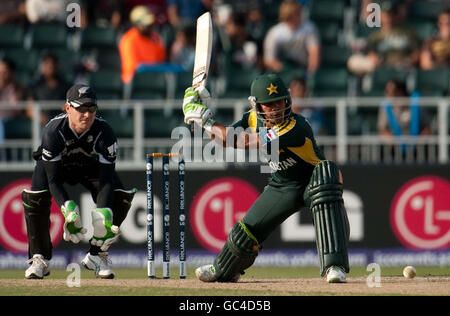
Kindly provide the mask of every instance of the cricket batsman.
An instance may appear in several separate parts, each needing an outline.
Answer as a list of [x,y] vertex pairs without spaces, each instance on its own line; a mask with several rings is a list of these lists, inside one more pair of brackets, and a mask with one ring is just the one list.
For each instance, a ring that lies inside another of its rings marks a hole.
[[93,236],[90,240],[90,248],[82,262],[87,269],[94,270],[96,277],[110,279],[115,277],[108,258],[108,249],[119,238],[119,227],[126,217],[136,190],[125,191],[115,169],[117,141],[113,131],[106,121],[96,116],[98,105],[95,91],[87,85],[74,85],[66,93],[65,112],[52,119],[44,128],[42,134],[42,142],[37,151],[33,153],[36,163],[32,177],[31,190],[24,190],[22,194],[29,246],[29,260],[30,266],[25,273],[26,279],[40,279],[50,274],[50,260],[52,256],[52,245],[50,237],[50,212],[52,196],[59,207],[65,219],[63,237],[65,241],[77,243],[83,239],[87,231],[82,225],[79,207],[69,196],[63,185],[82,184],[90,193],[97,207],[92,211]]
[[271,162],[272,173],[268,185],[247,212],[243,219],[234,225],[221,251],[212,264],[201,266],[195,272],[198,279],[205,282],[237,282],[241,274],[254,263],[262,244],[275,229],[290,216],[306,205],[312,212],[321,274],[330,283],[346,283],[346,275],[349,271],[348,252],[349,224],[342,197],[343,183],[341,172],[334,162],[326,159],[317,146],[310,125],[304,117],[291,112],[291,98],[289,92],[281,78],[275,74],[265,74],[257,77],[252,83],[250,101],[252,109],[244,114],[241,120],[233,124],[232,127],[242,127],[245,131],[235,135],[233,144],[227,144],[227,134],[231,130],[214,120],[214,116],[208,107],[209,93],[204,87],[186,89],[183,104],[184,120],[186,124],[195,123],[204,128],[211,138],[226,146],[232,146],[236,148],[257,148],[264,147],[270,149],[270,144],[274,139],[278,139],[278,162]]

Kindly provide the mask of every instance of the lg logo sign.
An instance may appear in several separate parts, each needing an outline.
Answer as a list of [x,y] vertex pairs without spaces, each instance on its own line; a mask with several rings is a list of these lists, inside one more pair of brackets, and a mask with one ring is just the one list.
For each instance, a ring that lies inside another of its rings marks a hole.
[[398,239],[407,247],[421,249],[442,249],[450,246],[450,185],[447,180],[434,176],[425,176],[416,178],[408,182],[398,191],[393,200],[391,207],[391,224],[394,232]]

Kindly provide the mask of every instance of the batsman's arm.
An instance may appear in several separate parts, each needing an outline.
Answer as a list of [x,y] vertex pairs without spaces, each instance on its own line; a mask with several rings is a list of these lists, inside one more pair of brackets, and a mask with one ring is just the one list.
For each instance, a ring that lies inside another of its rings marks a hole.
[[210,129],[205,129],[210,138],[224,147],[232,147],[242,149],[259,148],[259,138],[257,133],[248,133],[240,130],[233,127],[227,127],[221,124],[216,121]]

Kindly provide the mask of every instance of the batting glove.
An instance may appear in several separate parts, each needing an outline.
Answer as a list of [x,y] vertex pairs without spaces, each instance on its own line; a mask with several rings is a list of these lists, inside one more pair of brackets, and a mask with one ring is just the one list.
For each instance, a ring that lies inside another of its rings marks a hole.
[[183,103],[184,123],[189,124],[195,123],[202,127],[206,129],[211,128],[215,121],[213,114],[207,105],[210,99],[210,95],[208,91],[205,87],[201,86],[201,87],[195,89],[192,87],[186,89]]
[[81,218],[79,213],[79,209],[76,203],[71,200],[67,200],[61,208],[62,213],[65,219],[63,237],[64,241],[71,241],[76,244],[80,242],[84,237],[84,233],[85,235],[88,229],[83,228],[81,222]]
[[118,240],[119,236],[119,227],[112,224],[113,218],[112,210],[109,208],[98,208],[91,212],[92,218],[92,222],[94,230],[93,235],[91,240],[91,244],[95,246],[99,246],[102,251],[108,251],[109,247]]

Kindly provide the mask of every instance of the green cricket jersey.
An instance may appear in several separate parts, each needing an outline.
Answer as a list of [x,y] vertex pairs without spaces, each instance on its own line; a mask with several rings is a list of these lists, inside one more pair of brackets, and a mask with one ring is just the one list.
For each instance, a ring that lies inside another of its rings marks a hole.
[[244,114],[242,119],[231,126],[234,127],[241,127],[245,129],[249,128],[253,131],[259,133],[260,144],[265,145],[269,145],[272,140],[278,139],[279,143],[279,157],[278,162],[270,161],[269,164],[273,172],[271,181],[280,184],[285,184],[295,182],[305,184],[309,182],[313,169],[322,160],[326,160],[320,149],[318,148],[310,125],[304,117],[298,114],[291,113],[288,118],[284,122],[269,129],[264,128],[262,121],[258,120],[256,113],[253,109]]

